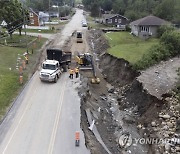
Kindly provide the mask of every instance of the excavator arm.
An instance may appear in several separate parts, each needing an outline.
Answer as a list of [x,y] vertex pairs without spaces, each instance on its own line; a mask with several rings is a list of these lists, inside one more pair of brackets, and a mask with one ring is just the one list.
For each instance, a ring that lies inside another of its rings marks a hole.
[[98,78],[97,77],[97,76],[94,63],[93,56],[91,54],[87,53],[84,53],[86,54],[76,56],[76,61],[80,66],[80,70],[92,70],[93,78],[91,79],[91,83],[96,84],[100,83],[100,79]]

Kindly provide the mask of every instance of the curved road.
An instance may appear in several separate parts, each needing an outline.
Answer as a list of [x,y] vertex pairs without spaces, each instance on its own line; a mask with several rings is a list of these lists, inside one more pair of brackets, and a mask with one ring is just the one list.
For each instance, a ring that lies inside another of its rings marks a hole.
[[[63,73],[57,83],[51,83],[41,82],[39,79],[39,72],[37,71],[33,76],[20,95],[15,102],[12,108],[0,126],[0,153],[3,154],[87,154],[91,153],[87,149],[85,145],[84,135],[80,127],[80,99],[77,93],[76,89],[80,83],[79,79],[75,79],[71,80],[68,77],[68,73]],[[53,46],[62,47],[64,43],[71,35],[74,30],[82,30],[81,26],[81,22],[83,19],[82,10],[77,10],[71,21],[67,24],[61,33],[57,34]],[[80,130],[80,146],[75,148],[75,132]]]

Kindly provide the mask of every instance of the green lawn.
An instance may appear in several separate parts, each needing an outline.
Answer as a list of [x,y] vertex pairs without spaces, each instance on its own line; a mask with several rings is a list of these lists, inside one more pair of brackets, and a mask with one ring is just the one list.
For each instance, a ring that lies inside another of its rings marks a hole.
[[[11,39],[10,37],[6,38],[6,39],[7,44],[11,43],[9,44],[14,43],[20,43],[21,45],[21,43],[26,41],[26,37],[27,38],[27,42],[29,42],[33,40],[35,38],[31,36],[27,36],[27,37],[24,35],[20,36],[19,34],[14,34]],[[5,43],[5,39],[0,39],[0,43],[3,44]]]
[[[55,30],[45,30],[31,29],[26,29],[27,32],[36,33],[55,33]],[[21,30],[24,32],[26,30]],[[51,27],[52,27],[52,26],[51,25]]]
[[[45,30],[31,29],[26,29],[27,32],[36,33],[51,33],[49,34],[54,33],[55,33],[60,29],[62,29],[64,25],[68,23],[70,21],[66,20],[68,21],[63,21],[62,23],[62,21],[58,24],[53,24],[55,25],[49,24],[47,25],[51,27],[50,28],[49,30]],[[24,32],[26,30],[23,29],[22,31]]]
[[[16,66],[20,66],[22,61],[18,62],[17,60],[19,56],[22,59],[24,59],[23,53],[26,52],[26,48],[21,48],[5,46],[0,46],[0,110],[0,120],[2,117],[6,112],[11,103],[23,86],[19,84],[19,73],[17,69],[16,70]],[[40,55],[40,51],[38,50],[42,45],[45,41],[45,39],[42,39],[39,43],[37,40],[37,46],[34,50],[34,53],[29,55],[29,63],[26,70],[25,69],[23,73],[24,81],[24,85],[27,80],[30,73],[31,72],[32,74],[32,71],[35,66],[36,61],[39,55]],[[34,39],[36,38],[31,38]]]
[[123,58],[128,61],[132,64],[134,64],[139,60],[142,58],[143,54],[145,54],[149,48],[153,45],[157,44],[159,42],[158,39],[151,39],[144,41],[146,40],[142,40],[137,37],[131,35],[127,32],[113,32],[109,33],[106,33],[105,35],[108,40],[110,44],[111,48],[108,49],[108,52],[113,55],[120,58]]

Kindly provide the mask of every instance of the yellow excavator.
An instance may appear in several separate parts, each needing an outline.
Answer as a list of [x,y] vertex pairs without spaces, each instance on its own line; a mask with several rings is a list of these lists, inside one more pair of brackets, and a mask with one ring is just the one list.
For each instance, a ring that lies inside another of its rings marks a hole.
[[92,80],[91,78],[91,83],[94,84],[98,84],[100,83],[100,79],[97,77],[95,68],[94,64],[93,57],[90,53],[85,53],[83,54],[78,54],[76,57],[76,62],[78,63],[80,71],[81,70],[92,70],[93,76]]

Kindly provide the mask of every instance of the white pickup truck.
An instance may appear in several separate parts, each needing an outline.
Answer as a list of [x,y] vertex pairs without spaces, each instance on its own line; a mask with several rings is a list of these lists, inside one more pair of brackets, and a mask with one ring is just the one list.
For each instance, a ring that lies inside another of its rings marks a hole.
[[60,65],[58,61],[56,60],[47,60],[43,62],[42,65],[42,70],[40,72],[40,80],[43,81],[55,82],[56,83],[62,72],[61,68],[60,70]]

